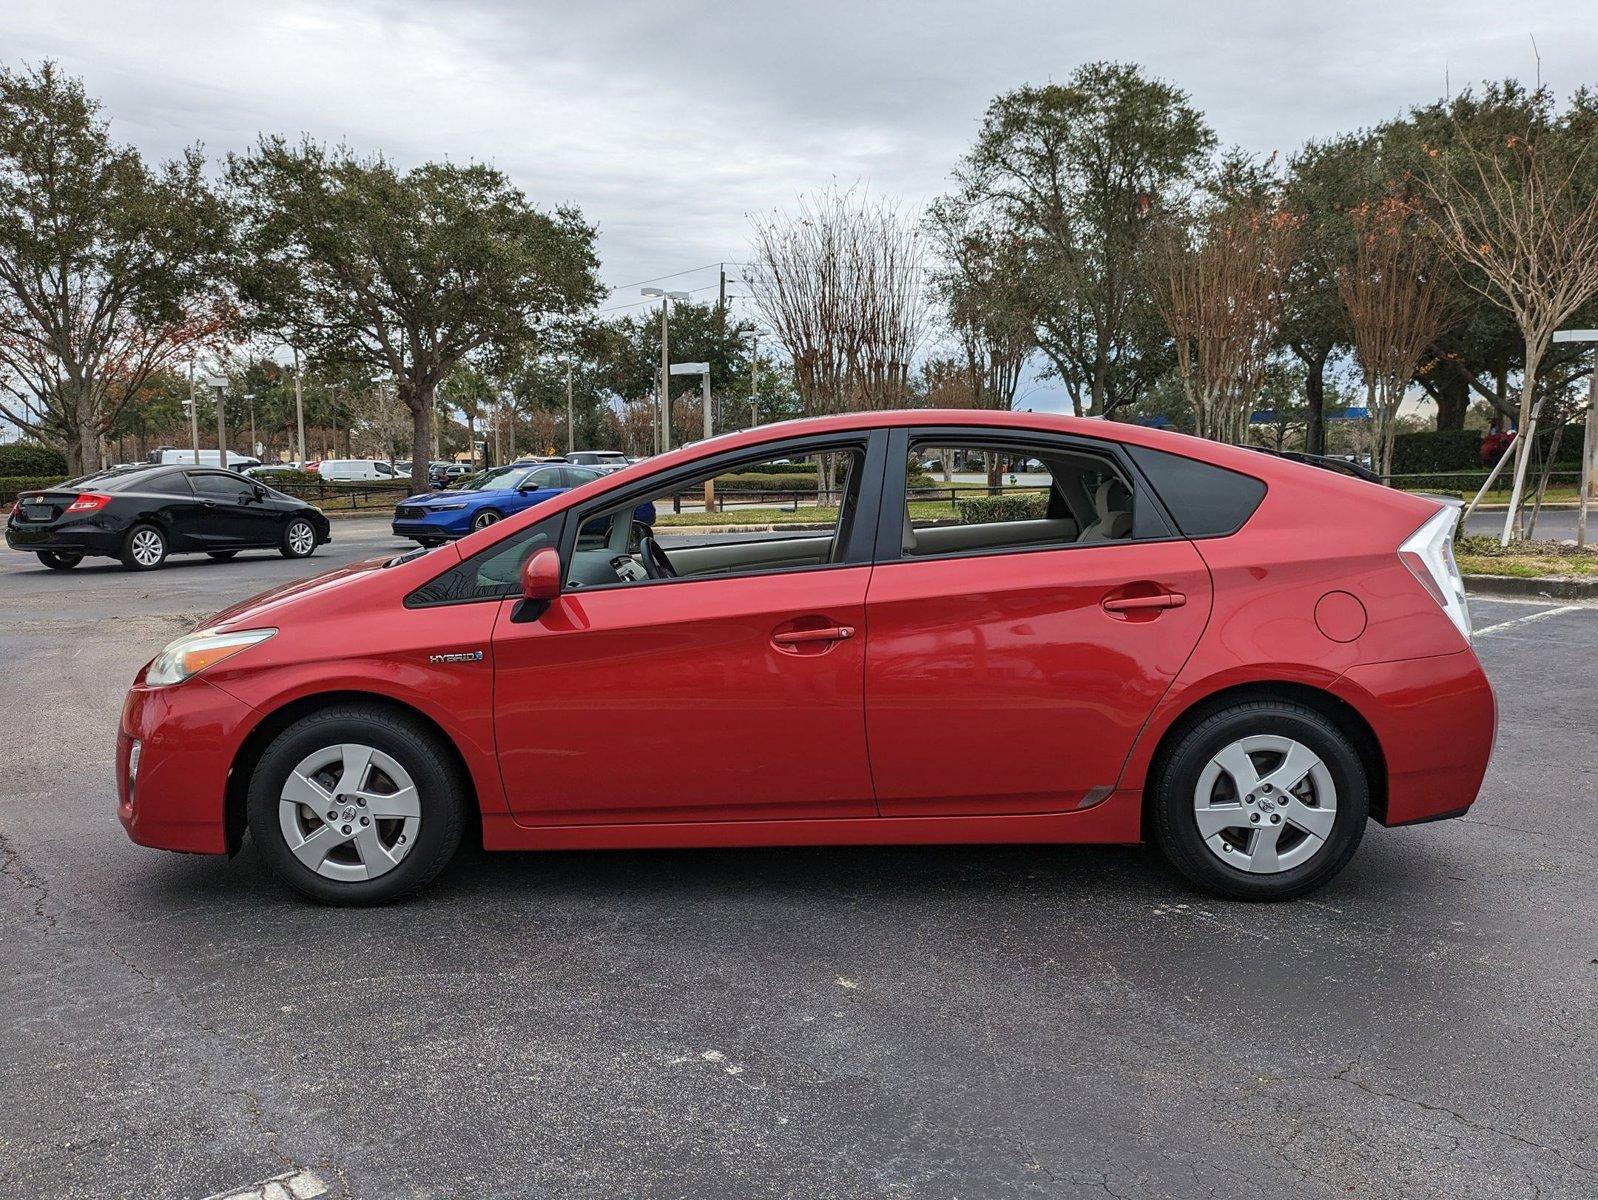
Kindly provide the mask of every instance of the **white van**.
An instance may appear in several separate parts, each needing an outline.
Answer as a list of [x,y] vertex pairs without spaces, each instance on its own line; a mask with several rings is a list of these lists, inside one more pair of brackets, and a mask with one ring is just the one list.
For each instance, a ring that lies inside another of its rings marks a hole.
[[380,460],[362,459],[326,459],[312,467],[325,481],[337,483],[387,481],[391,482],[408,477],[401,475],[392,464]]
[[[196,452],[192,449],[181,449],[169,447],[162,447],[152,452],[146,461],[160,465],[196,465]],[[238,470],[261,464],[258,458],[228,451],[226,465],[227,469]],[[216,467],[224,465],[217,449],[200,449],[198,453],[198,465]]]

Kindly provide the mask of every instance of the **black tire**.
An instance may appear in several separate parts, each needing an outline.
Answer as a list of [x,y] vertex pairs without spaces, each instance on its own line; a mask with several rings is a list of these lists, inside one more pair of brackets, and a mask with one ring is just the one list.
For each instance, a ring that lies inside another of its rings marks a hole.
[[485,509],[475,515],[471,523],[471,530],[475,532],[496,523],[502,519],[502,515],[497,510]]
[[284,558],[299,559],[310,557],[317,549],[317,538],[314,526],[306,518],[293,518],[285,527],[280,541],[279,552]]
[[238,551],[218,551],[216,552],[208,552],[208,557],[218,561],[230,561],[237,555]]
[[82,561],[83,555],[74,553],[66,552],[38,551],[36,556],[46,568],[59,571],[69,570],[76,567]]
[[[1204,717],[1178,737],[1151,777],[1150,835],[1174,867],[1190,881],[1210,893],[1231,899],[1268,901],[1290,899],[1318,889],[1340,872],[1358,848],[1369,813],[1369,782],[1360,754],[1337,726],[1315,710],[1288,701],[1260,700],[1238,703]],[[1200,833],[1194,798],[1204,769],[1218,753],[1238,740],[1256,735],[1286,736],[1304,745],[1321,759],[1336,790],[1336,811],[1332,827],[1322,846],[1304,862],[1272,874],[1258,874],[1225,864]]]
[[147,523],[139,523],[130,528],[125,536],[119,555],[120,560],[125,568],[137,571],[154,570],[162,566],[168,554],[167,538],[157,526]]
[[[250,833],[274,875],[300,893],[324,905],[364,906],[387,903],[417,891],[430,882],[454,856],[462,834],[468,790],[448,749],[434,731],[419,721],[380,706],[356,703],[334,705],[305,716],[277,736],[256,764],[247,789],[247,814]],[[415,843],[398,864],[372,880],[348,881],[328,879],[295,858],[278,819],[284,785],[294,768],[319,749],[343,743],[368,745],[395,759],[413,779],[420,799],[421,820]]]

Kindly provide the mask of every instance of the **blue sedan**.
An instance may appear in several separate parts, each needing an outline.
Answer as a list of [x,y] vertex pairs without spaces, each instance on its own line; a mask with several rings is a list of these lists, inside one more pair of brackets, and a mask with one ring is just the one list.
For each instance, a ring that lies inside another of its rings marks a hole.
[[424,546],[434,546],[463,536],[533,506],[568,489],[601,477],[600,473],[575,466],[558,464],[510,465],[469,476],[450,489],[407,498],[396,507],[392,527],[395,536],[412,539]]

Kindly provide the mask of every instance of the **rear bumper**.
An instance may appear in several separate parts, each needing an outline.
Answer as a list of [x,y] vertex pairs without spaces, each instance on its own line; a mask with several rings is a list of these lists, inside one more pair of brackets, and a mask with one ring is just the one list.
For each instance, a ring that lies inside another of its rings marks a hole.
[[[199,677],[172,687],[151,689],[136,683],[126,698],[119,726],[116,751],[119,819],[131,839],[139,845],[186,852],[220,854],[227,850],[225,803],[229,769],[241,744],[257,715],[255,710]],[[136,780],[130,776],[130,757],[133,740],[140,742],[141,754]]]
[[13,549],[25,552],[49,551],[90,555],[115,555],[120,552],[122,535],[120,531],[82,522],[65,526],[43,525],[35,528],[23,523],[8,523],[6,530],[6,544]]
[[1472,649],[1453,654],[1352,667],[1331,689],[1365,716],[1378,740],[1386,766],[1386,797],[1373,816],[1385,825],[1396,826],[1462,816],[1477,799],[1496,739],[1497,711],[1493,691]]

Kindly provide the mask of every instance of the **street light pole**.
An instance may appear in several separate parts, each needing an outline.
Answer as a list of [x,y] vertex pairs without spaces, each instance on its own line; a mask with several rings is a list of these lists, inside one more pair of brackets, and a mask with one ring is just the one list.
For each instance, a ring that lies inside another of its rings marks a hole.
[[1595,347],[1595,358],[1589,386],[1589,398],[1585,424],[1579,494],[1576,544],[1579,549],[1586,546],[1589,507],[1598,499],[1598,330],[1567,330],[1555,332],[1553,342],[1593,343]]
[[189,365],[189,410],[191,429],[191,437],[194,462],[197,467],[200,463],[197,403],[195,384],[195,360],[191,357]]
[[297,347],[291,347],[293,353],[294,371],[294,388],[297,430],[297,464],[302,470],[306,461],[305,427],[301,380],[300,362]]
[[643,288],[640,293],[647,297],[660,297],[662,302],[661,313],[661,362],[656,444],[657,453],[665,453],[671,449],[671,417],[668,379],[671,369],[669,350],[669,307],[672,300],[683,301],[689,298],[688,293],[679,291],[667,291],[657,288]]

